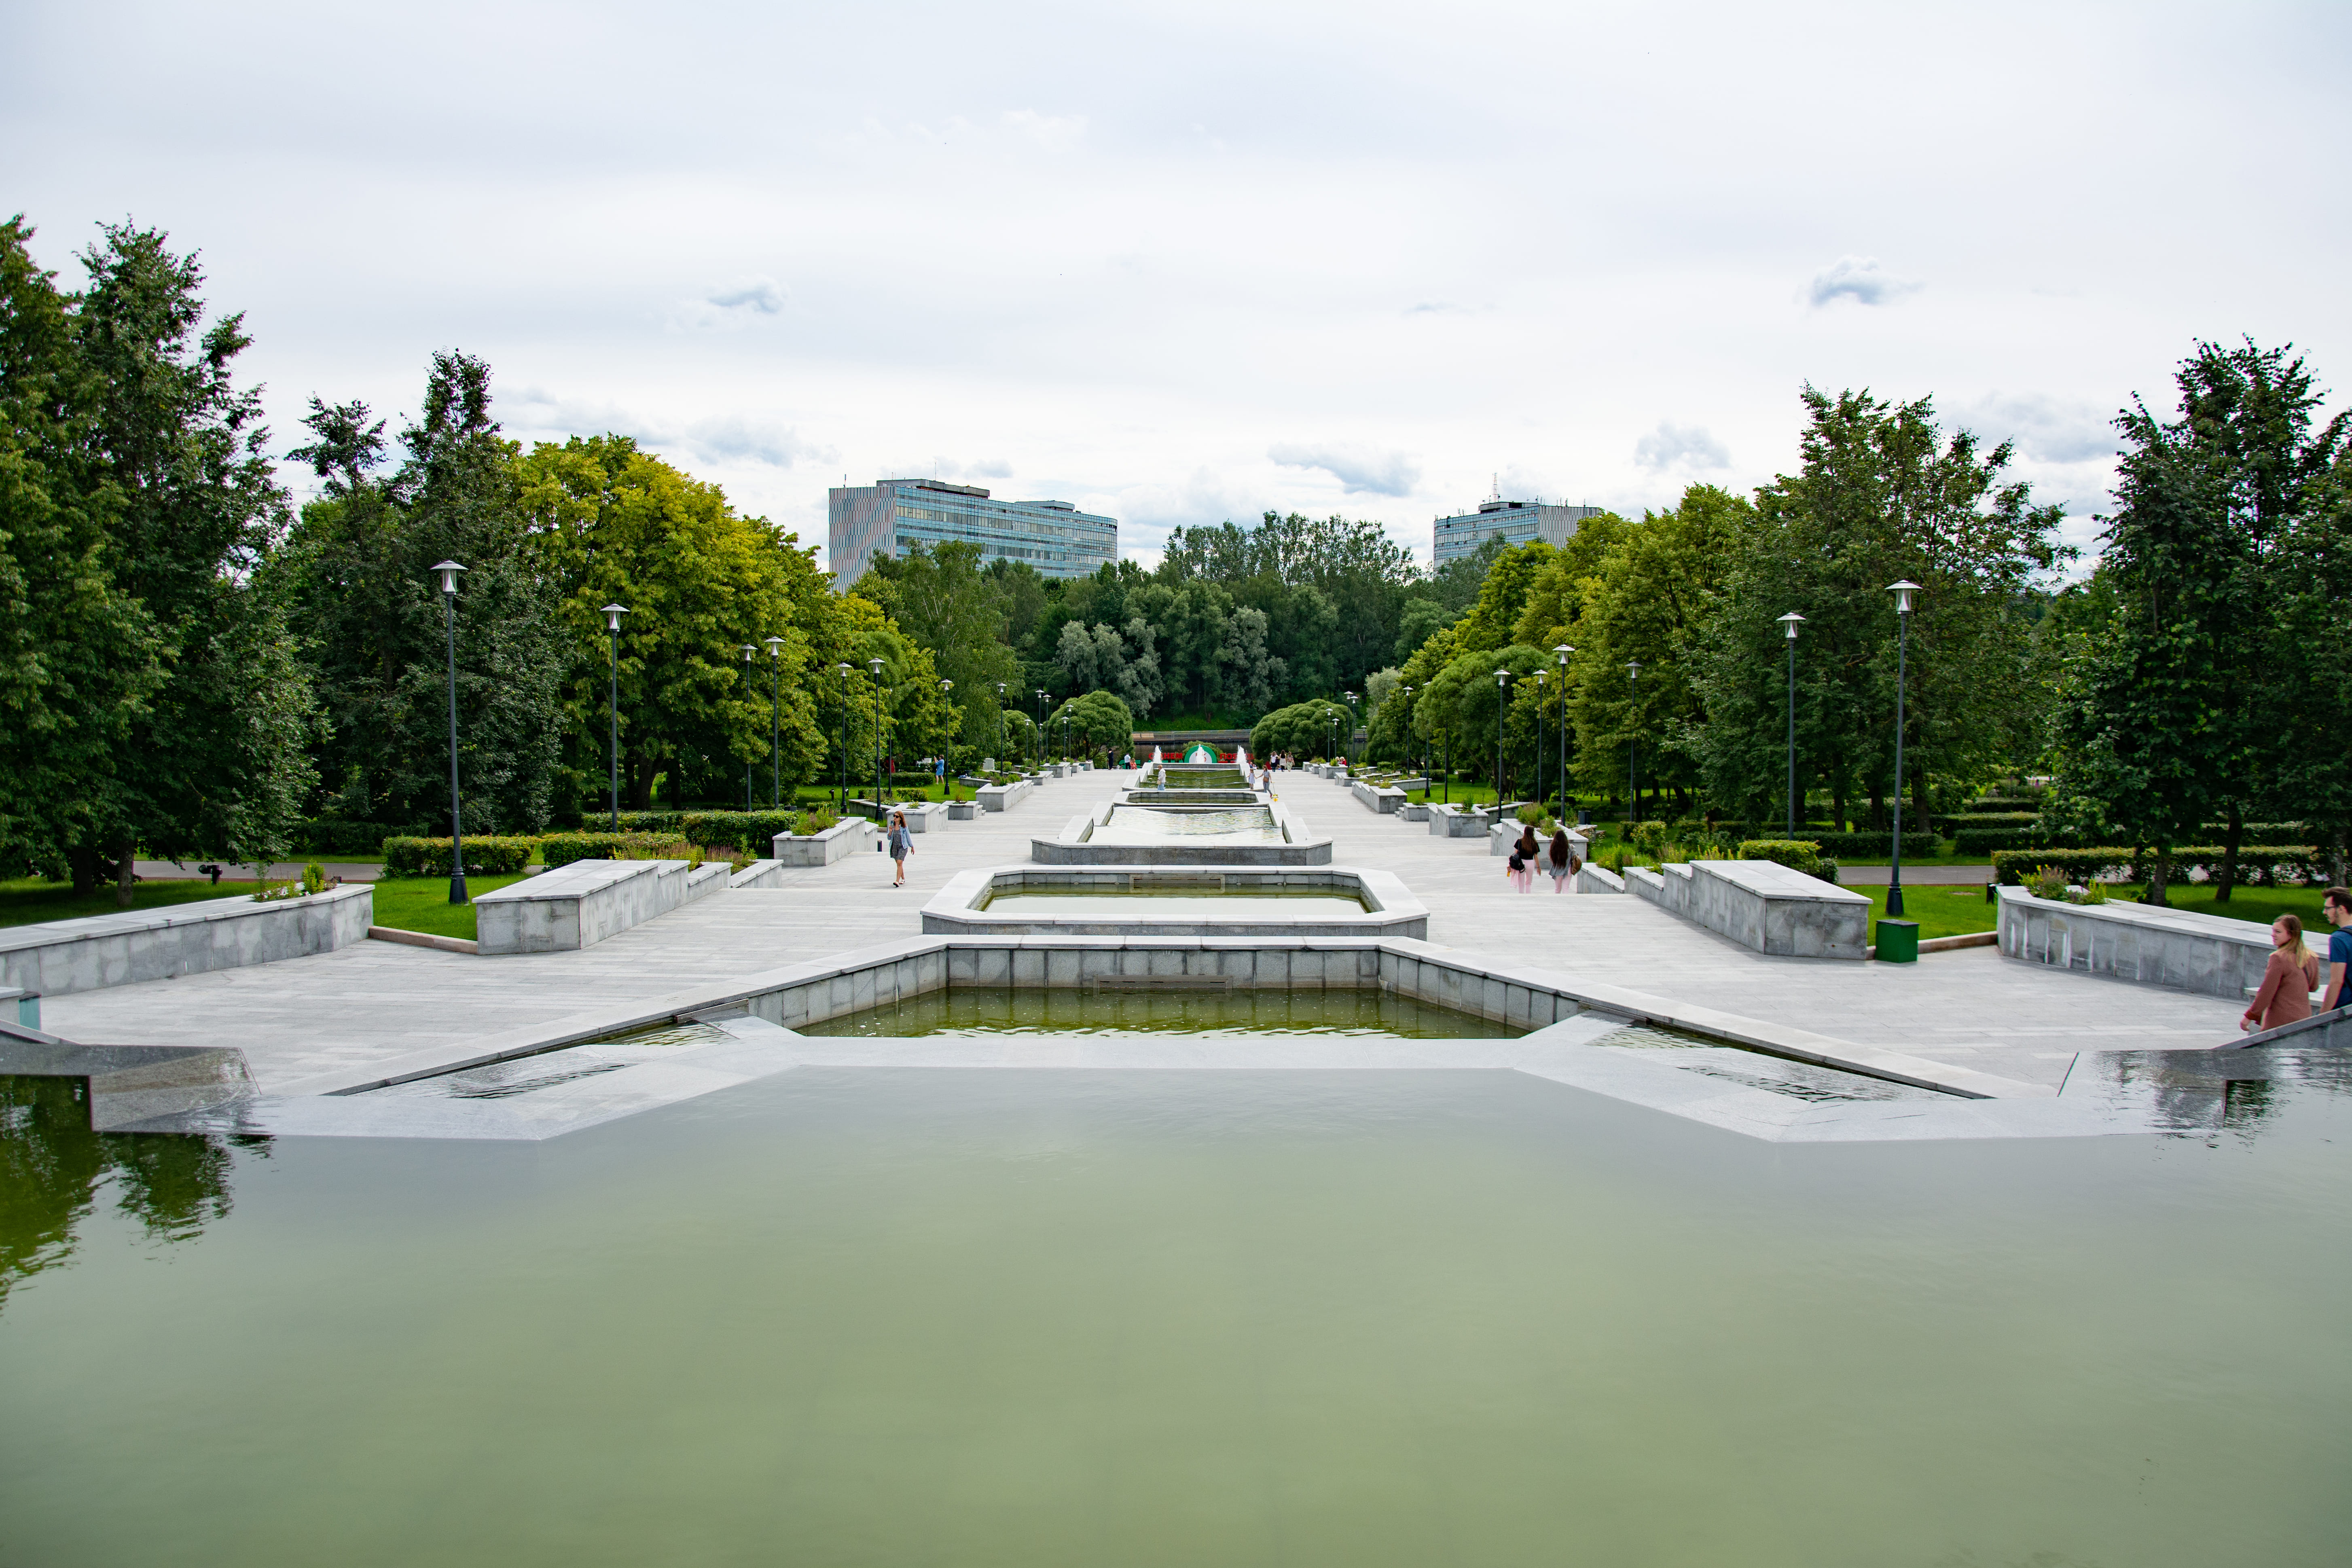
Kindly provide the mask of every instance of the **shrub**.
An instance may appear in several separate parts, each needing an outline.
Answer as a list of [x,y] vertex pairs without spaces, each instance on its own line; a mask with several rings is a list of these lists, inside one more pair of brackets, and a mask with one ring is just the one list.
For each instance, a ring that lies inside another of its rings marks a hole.
[[1743,841],[1738,845],[1737,858],[1770,861],[1810,875],[1821,876],[1822,861],[1820,844],[1811,840],[1759,839]]
[[[447,837],[394,837],[382,841],[387,877],[447,876],[451,873],[452,840]],[[466,869],[471,874],[505,875],[522,871],[541,845],[538,839],[520,837],[468,837],[465,841]]]
[[[1997,880],[2012,886],[2028,879],[2037,868],[2052,868],[2069,880],[2145,882],[2152,868],[2152,852],[2112,846],[2084,848],[2041,847],[1999,852],[1992,856]],[[2242,885],[2285,885],[2326,880],[2326,870],[2320,852],[2311,847],[2288,845],[2248,845],[2239,850],[2238,871]],[[2173,877],[2184,882],[2211,880],[2223,856],[2220,846],[2189,846],[2173,849]]]
[[583,859],[636,859],[657,858],[697,860],[693,847],[673,834],[625,831],[619,833],[585,831],[546,836],[541,842],[541,861],[549,870]]
[[[1807,837],[1818,843],[1822,855],[1839,860],[1873,859],[1890,855],[1893,835],[1886,831],[1857,833],[1808,831]],[[1927,858],[1934,854],[1938,841],[1933,833],[1905,833],[1901,850],[1906,859]]]
[[682,816],[680,830],[687,840],[707,848],[738,850],[758,858],[767,856],[775,835],[793,832],[799,813],[777,810],[746,812],[730,811],[689,813]]
[[813,836],[837,826],[841,819],[835,812],[828,808],[818,808],[802,814],[795,832],[801,836]]

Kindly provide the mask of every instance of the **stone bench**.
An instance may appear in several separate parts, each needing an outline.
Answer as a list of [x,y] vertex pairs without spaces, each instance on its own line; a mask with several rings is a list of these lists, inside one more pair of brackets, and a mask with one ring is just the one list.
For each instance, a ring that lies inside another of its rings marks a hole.
[[373,921],[373,888],[359,884],[300,898],[259,902],[236,896],[187,903],[163,910],[136,910],[0,929],[0,985],[50,996],[315,954],[364,941]]
[[2122,902],[2084,906],[2040,899],[2022,887],[2004,886],[1999,889],[1998,945],[2004,957],[2242,1001],[2261,983],[2272,947],[2267,923]]
[[478,952],[488,955],[583,950],[613,935],[729,886],[732,869],[723,861],[695,868],[687,860],[581,860],[475,898]]
[[1632,892],[1756,951],[1772,955],[1862,959],[1867,957],[1871,903],[1869,898],[1768,860],[1704,860],[1666,865],[1662,871],[1629,867],[1623,879]]
[[821,867],[839,859],[854,849],[862,847],[866,837],[875,832],[874,824],[863,818],[852,818],[814,835],[778,834],[772,838],[772,857],[785,868]]

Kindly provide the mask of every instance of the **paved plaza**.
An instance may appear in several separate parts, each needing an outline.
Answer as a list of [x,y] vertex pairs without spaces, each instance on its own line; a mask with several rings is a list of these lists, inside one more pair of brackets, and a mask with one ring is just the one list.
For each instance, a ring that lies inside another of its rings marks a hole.
[[[46,1026],[84,1043],[237,1047],[263,1089],[394,1058],[646,1002],[704,985],[719,991],[739,976],[920,935],[920,907],[958,871],[1028,860],[1029,846],[1133,780],[1114,771],[1054,781],[1025,795],[1008,812],[937,826],[916,839],[906,887],[891,889],[887,857],[866,851],[825,868],[787,870],[782,888],[719,892],[581,952],[481,958],[374,941],[319,956],[53,997],[45,1002]],[[1306,773],[1284,773],[1278,793],[1316,834],[1333,837],[1335,863],[1394,872],[1430,910],[1429,941],[1483,959],[1539,966],[1571,980],[1604,983],[2026,1081],[2058,1084],[2079,1051],[2210,1047],[2234,1037],[2239,1007],[2221,999],[2023,964],[1986,947],[1927,955],[1913,965],[1764,957],[1632,896],[1555,895],[1544,878],[1533,894],[1515,893],[1482,840],[1432,838],[1422,826],[1369,813],[1343,787]]]

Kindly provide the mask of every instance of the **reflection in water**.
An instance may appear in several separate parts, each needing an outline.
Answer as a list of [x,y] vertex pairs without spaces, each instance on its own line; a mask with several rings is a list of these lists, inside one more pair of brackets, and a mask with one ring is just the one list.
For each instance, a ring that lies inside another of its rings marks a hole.
[[1526,1029],[1373,989],[1120,992],[1050,988],[966,987],[958,986],[796,1027],[807,1035],[900,1037],[928,1036],[1184,1034],[1204,1037],[1311,1035],[1374,1038],[1505,1038],[1525,1034]]
[[2229,1132],[2248,1142],[2276,1121],[2300,1088],[2332,1097],[2352,1094],[2352,1052],[2340,1047],[2270,1047],[2244,1049],[2108,1052],[2083,1057],[2063,1091],[2070,1098],[2099,1098],[2147,1118],[2153,1128],[2179,1135],[2214,1137]]
[[93,1212],[100,1187],[112,1182],[118,1208],[142,1224],[149,1237],[166,1242],[187,1241],[230,1211],[231,1142],[267,1154],[268,1139],[162,1134],[99,1134],[89,1130],[86,1080],[71,1078],[0,1075],[0,1307],[16,1281],[64,1263],[74,1252],[76,1228]]

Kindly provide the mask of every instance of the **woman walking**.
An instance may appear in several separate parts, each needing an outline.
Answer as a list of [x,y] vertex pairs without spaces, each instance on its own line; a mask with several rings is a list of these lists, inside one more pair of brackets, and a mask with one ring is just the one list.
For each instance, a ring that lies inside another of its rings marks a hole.
[[1509,869],[1510,879],[1522,894],[1531,892],[1535,868],[1542,852],[1532,825],[1525,825],[1510,858]]
[[2272,923],[2271,935],[2273,945],[2258,994],[2242,1018],[2242,1030],[2265,1030],[2311,1017],[2309,993],[2320,984],[2317,958],[2304,947],[2302,924],[2296,916],[2285,913]]
[[1569,880],[1581,866],[1573,854],[1573,849],[1564,826],[1557,826],[1548,851],[1549,869],[1554,883],[1556,895],[1567,892]]
[[912,852],[911,837],[903,810],[893,810],[887,839],[888,847],[894,866],[893,888],[903,886],[906,858]]

